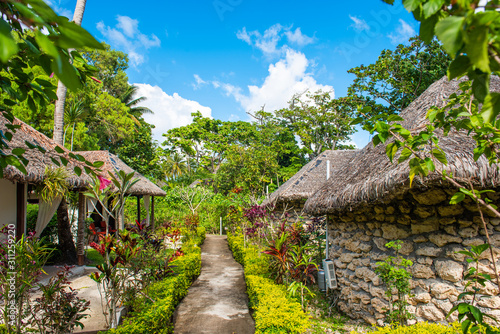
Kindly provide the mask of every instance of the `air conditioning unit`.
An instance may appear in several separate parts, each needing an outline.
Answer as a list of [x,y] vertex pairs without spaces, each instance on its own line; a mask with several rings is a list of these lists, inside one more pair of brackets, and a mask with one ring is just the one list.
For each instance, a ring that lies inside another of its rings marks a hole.
[[325,275],[326,286],[330,289],[337,289],[338,285],[336,276],[335,271],[334,263],[332,260],[328,259],[324,259],[323,262],[323,267]]

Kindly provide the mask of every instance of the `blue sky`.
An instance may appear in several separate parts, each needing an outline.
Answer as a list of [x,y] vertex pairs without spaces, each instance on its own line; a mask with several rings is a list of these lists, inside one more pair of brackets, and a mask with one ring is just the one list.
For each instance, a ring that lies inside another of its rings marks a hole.
[[[144,105],[150,107],[156,114],[145,117],[148,122],[155,124],[154,137],[161,141],[161,134],[170,128],[188,124],[194,111],[199,110],[205,115],[224,120],[250,120],[248,113],[264,107],[268,111],[284,107],[294,93],[320,89],[333,91],[336,97],[344,96],[354,76],[346,72],[349,68],[374,62],[383,49],[393,48],[418,32],[417,21],[399,4],[391,7],[380,0],[339,1],[311,0],[307,2],[294,0],[282,1],[237,0],[131,1],[104,1],[88,0],[82,25],[97,38],[129,54],[130,66],[128,70],[129,82],[140,86],[140,93],[148,98]],[[61,14],[71,16],[77,0],[45,0]],[[352,138],[359,148],[368,142],[368,134],[358,133]]]

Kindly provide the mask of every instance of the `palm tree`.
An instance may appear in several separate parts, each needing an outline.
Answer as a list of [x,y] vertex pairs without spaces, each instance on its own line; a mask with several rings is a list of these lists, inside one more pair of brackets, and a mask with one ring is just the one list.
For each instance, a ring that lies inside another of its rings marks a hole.
[[[75,247],[71,233],[71,228],[68,215],[67,203],[63,197],[60,205],[57,210],[58,230],[59,243],[64,257],[69,263],[76,263],[77,255],[77,251]],[[67,91],[67,87],[59,80],[58,84],[57,95],[58,100],[56,101],[54,115],[54,127],[53,138],[56,143],[64,147],[64,109]],[[73,20],[77,25],[81,25],[86,4],[86,0],[77,0]],[[83,236],[85,227],[83,224],[79,224],[78,229],[78,234]],[[83,237],[78,240],[79,253],[83,250]],[[67,51],[71,54],[71,49]]]
[[138,106],[138,104],[146,100],[146,97],[142,97],[134,98],[139,88],[140,87],[132,85],[127,88],[127,89],[120,98],[121,102],[126,105],[129,109],[129,113],[132,119],[136,124],[140,125],[138,118],[145,114],[153,114],[152,110],[146,107]]
[[80,121],[85,119],[86,111],[83,106],[83,101],[79,101],[77,102],[73,102],[70,106],[65,112],[64,116],[67,124],[65,130],[64,129],[63,143],[65,143],[66,134],[69,127],[72,126],[72,130],[70,150],[73,151],[74,133],[76,124]]
[[188,170],[188,166],[187,162],[182,155],[175,151],[172,155],[168,156],[166,160],[163,165],[164,172],[167,177],[174,179],[180,176],[185,174]]
[[[55,105],[54,118],[54,123],[53,140],[58,144],[64,146],[64,137],[63,133],[64,123],[64,110],[67,91],[67,87],[59,80],[56,94],[58,98]],[[77,0],[73,20],[77,25],[81,25],[83,18],[83,14],[85,10],[86,0]],[[70,54],[71,50],[68,50]]]

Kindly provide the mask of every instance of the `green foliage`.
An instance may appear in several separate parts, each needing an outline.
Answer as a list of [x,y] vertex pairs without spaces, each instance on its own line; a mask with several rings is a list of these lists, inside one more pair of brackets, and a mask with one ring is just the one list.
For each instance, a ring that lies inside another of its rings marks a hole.
[[302,94],[293,96],[288,108],[276,111],[276,116],[287,124],[294,133],[299,136],[302,144],[305,148],[311,160],[322,152],[326,150],[353,148],[343,143],[349,140],[349,136],[353,134],[355,130],[351,123],[353,116],[352,108],[346,108],[347,98],[335,99],[331,97],[329,92],[318,91],[314,93],[308,92],[303,98]]
[[[402,241],[398,240],[396,241],[392,241],[384,245],[388,248],[392,248],[395,250],[396,256],[389,256],[382,262],[378,262],[375,271],[386,285],[386,291],[385,293],[389,300],[390,309],[386,317],[386,322],[390,324],[397,323],[402,326],[407,324],[408,320],[414,317],[407,309],[408,303],[407,299],[410,295],[411,290],[410,285],[411,273],[406,269],[413,265],[412,261],[406,259],[399,255],[399,251],[403,245]],[[393,296],[393,290],[397,290],[397,295]]]
[[357,76],[348,89],[348,95],[354,105],[370,106],[374,115],[383,113],[390,114],[398,113],[405,108],[435,81],[443,77],[451,60],[438,42],[434,40],[427,44],[417,37],[409,39],[409,45],[399,44],[395,50],[383,50],[375,63],[366,66],[362,65],[351,69],[347,71]]
[[46,165],[45,169],[43,182],[37,186],[36,191],[39,197],[42,201],[50,203],[58,197],[64,197],[68,191],[67,179],[69,175],[67,171],[64,167],[54,168],[47,166]]
[[[57,224],[57,214],[55,214],[51,219],[48,224],[42,232],[39,238],[47,242],[53,243],[56,241],[58,225]],[[29,204],[28,202],[27,209],[27,230],[30,232],[34,232],[36,227],[36,223],[38,215],[39,206],[35,204]]]
[[285,287],[275,284],[272,280],[262,277],[254,275],[245,276],[247,284],[247,292],[249,296],[250,305],[255,312],[254,317],[256,325],[256,329],[255,333],[303,333],[309,328],[308,316],[304,314],[299,303],[293,300],[288,299]]
[[470,251],[461,251],[457,252],[467,256],[466,261],[472,265],[464,276],[464,278],[467,282],[464,287],[464,291],[457,297],[463,301],[453,307],[448,314],[448,316],[458,310],[458,320],[461,321],[461,326],[463,333],[482,333],[487,334],[500,333],[499,328],[493,328],[483,320],[487,317],[496,321],[496,319],[488,315],[484,314],[476,304],[481,298],[488,298],[489,296],[480,294],[481,287],[485,287],[486,282],[492,282],[492,277],[488,274],[479,272],[479,262],[481,258],[481,254],[491,247],[489,244],[481,244],[483,245],[472,246]]
[[[88,65],[77,51],[68,52],[68,49],[80,49],[84,47],[101,48],[100,44],[84,29],[62,16],[58,16],[49,6],[42,1],[28,0],[19,1],[10,0],[0,3],[1,16],[0,21],[0,82],[0,109],[9,121],[13,121],[12,107],[26,102],[28,108],[34,112],[40,107],[44,107],[57,99],[55,86],[47,79],[52,73],[70,89],[74,91],[80,88],[94,69]],[[18,154],[1,154],[0,159],[0,177],[4,167],[11,164],[25,173],[26,160],[19,151]],[[3,134],[3,138],[0,144],[2,151],[8,147],[15,129],[11,124],[7,124],[8,131]]]
[[[455,322],[450,325],[446,325],[434,323],[420,322],[414,325],[408,326],[401,326],[393,325],[395,326],[378,327],[372,332],[369,333],[376,334],[457,334],[461,333],[460,328],[460,324]],[[351,334],[357,334],[357,332],[351,332]]]
[[177,305],[187,293],[189,287],[194,280],[201,272],[201,250],[196,244],[201,244],[205,236],[205,229],[199,226],[196,234],[183,244],[183,250],[186,254],[178,258],[172,262],[175,274],[166,278],[147,287],[132,303],[133,312],[120,326],[106,332],[114,334],[123,333],[152,334],[173,333],[173,326],[171,319]]

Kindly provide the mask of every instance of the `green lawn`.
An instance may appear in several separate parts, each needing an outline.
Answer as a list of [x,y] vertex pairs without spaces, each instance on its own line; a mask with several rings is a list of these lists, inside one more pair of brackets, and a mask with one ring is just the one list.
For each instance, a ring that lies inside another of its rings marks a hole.
[[87,249],[86,252],[86,256],[91,262],[91,263],[87,265],[95,267],[99,264],[103,264],[104,263],[104,259],[97,250],[93,249]]

